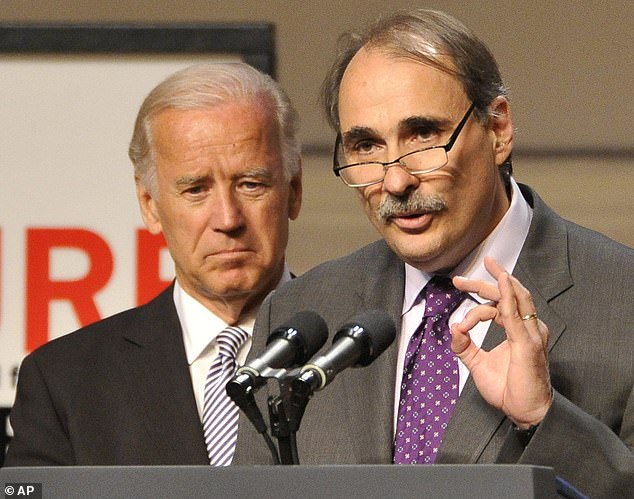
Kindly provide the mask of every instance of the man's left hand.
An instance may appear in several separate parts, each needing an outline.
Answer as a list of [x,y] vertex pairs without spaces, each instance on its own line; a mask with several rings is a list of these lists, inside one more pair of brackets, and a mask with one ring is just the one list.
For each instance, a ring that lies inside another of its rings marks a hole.
[[[549,332],[547,327],[537,316],[531,295],[523,285],[490,257],[485,257],[485,268],[496,280],[498,285],[454,276],[453,284],[462,291],[476,293],[490,303],[480,305],[469,311],[463,321],[452,326],[452,349],[469,370],[481,395],[488,403],[504,412],[518,427],[524,429],[541,422],[552,403],[552,389],[549,376],[547,347]],[[469,332],[477,323],[492,320],[505,329],[507,339],[490,351],[484,351],[471,341]]]

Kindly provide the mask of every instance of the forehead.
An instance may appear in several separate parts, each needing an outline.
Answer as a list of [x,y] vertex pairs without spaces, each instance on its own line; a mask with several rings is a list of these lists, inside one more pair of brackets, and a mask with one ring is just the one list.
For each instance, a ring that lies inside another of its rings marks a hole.
[[342,133],[353,127],[364,127],[378,128],[392,127],[412,116],[422,116],[444,118],[460,114],[468,104],[468,99],[461,83],[454,75],[431,66],[408,58],[390,55],[376,49],[362,48],[352,59],[345,72],[341,82],[339,94],[339,114]]
[[158,134],[171,132],[179,134],[188,133],[197,128],[203,129],[209,137],[237,136],[241,130],[254,129],[260,129],[264,130],[275,129],[275,122],[271,107],[267,101],[254,98],[243,98],[206,106],[187,108],[175,108],[169,107],[158,112],[152,119],[152,130],[154,137]]
[[206,107],[189,109],[167,108],[157,113],[152,121],[152,134],[154,149],[157,156],[170,157],[183,159],[195,154],[232,152],[236,153],[261,151],[267,154],[279,154],[279,136],[275,118],[270,106],[266,100],[258,100],[254,98],[246,98]]

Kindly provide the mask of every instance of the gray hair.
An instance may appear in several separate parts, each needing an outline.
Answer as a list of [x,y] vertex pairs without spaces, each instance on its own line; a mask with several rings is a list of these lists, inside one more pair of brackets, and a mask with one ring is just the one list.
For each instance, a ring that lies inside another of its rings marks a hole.
[[155,193],[156,183],[153,152],[152,121],[156,114],[166,109],[198,109],[211,107],[221,104],[255,97],[260,102],[268,99],[279,129],[280,144],[285,178],[289,180],[299,174],[301,167],[301,148],[298,136],[298,114],[283,89],[269,76],[242,62],[220,62],[194,65],[174,73],[153,89],[145,99],[138,113],[128,153],[135,169],[135,175],[150,192]]
[[[338,110],[340,85],[345,71],[355,54],[363,47],[377,49],[390,56],[407,58],[428,65],[455,76],[462,85],[467,96],[474,104],[474,112],[481,123],[485,123],[490,115],[488,106],[498,96],[507,97],[508,92],[504,84],[496,61],[490,50],[477,36],[458,20],[442,12],[432,10],[416,9],[411,11],[399,11],[387,17],[380,18],[361,33],[345,33],[339,39],[336,59],[326,77],[322,86],[322,99],[328,121],[335,131],[339,132],[340,126]],[[510,174],[510,158],[504,168],[503,177]]]

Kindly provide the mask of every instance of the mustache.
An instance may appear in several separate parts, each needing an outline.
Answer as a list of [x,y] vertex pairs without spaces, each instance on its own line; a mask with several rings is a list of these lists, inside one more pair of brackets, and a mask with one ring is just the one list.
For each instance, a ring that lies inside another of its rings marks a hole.
[[377,217],[381,222],[386,223],[393,217],[409,213],[430,213],[439,212],[447,208],[447,202],[440,194],[424,195],[415,191],[405,196],[399,197],[388,195],[379,205],[376,209],[376,213]]

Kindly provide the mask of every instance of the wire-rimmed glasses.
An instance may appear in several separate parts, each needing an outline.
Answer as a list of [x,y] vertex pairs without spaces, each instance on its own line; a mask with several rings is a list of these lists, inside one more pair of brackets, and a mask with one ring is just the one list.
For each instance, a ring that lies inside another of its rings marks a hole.
[[371,185],[382,182],[388,169],[392,166],[397,164],[413,175],[420,175],[430,173],[444,167],[448,161],[448,153],[452,148],[473,110],[476,105],[472,103],[445,145],[438,145],[411,151],[389,162],[372,161],[368,162],[362,162],[340,165],[339,160],[342,155],[341,135],[339,133],[336,139],[333,160],[333,170],[336,176],[340,177],[347,186],[357,188]]

